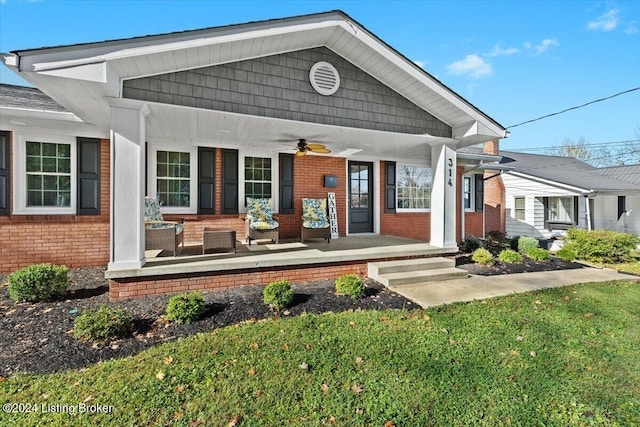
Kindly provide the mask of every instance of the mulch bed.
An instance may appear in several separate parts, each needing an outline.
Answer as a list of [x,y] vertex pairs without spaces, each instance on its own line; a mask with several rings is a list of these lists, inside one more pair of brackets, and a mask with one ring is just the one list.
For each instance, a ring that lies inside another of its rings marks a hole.
[[507,264],[498,262],[492,266],[485,266],[473,263],[460,265],[457,267],[465,270],[471,274],[476,275],[489,276],[493,275],[512,274],[528,272],[535,272],[550,271],[574,269],[585,268],[586,266],[580,263],[574,262],[567,262],[553,257],[549,262],[536,262],[526,258],[522,263],[512,264]]
[[[185,325],[167,324],[162,320],[169,296],[157,296],[112,303],[108,302],[108,285],[102,268],[70,269],[69,276],[72,285],[64,300],[32,304],[28,303],[15,304],[9,297],[6,287],[0,287],[0,377],[6,377],[18,373],[49,373],[85,367],[100,361],[133,355],[154,345],[248,320],[274,317],[274,313],[262,301],[262,286],[246,286],[224,291],[204,293],[207,311],[200,320]],[[295,293],[293,306],[280,314],[282,318],[306,313],[317,313],[364,309],[384,310],[389,309],[417,309],[419,306],[371,281],[366,281],[367,293],[365,297],[355,301],[347,297],[335,295],[333,280],[294,285]],[[133,331],[127,336],[104,345],[96,345],[76,340],[73,336],[73,320],[86,308],[97,309],[102,305],[124,308],[130,312],[134,320]],[[0,284],[6,278],[0,276]]]

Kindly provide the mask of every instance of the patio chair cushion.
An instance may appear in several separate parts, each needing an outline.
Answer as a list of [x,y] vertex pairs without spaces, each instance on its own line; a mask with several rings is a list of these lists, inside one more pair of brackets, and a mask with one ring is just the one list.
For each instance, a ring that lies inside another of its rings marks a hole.
[[247,197],[247,216],[251,222],[256,221],[262,221],[266,222],[273,221],[273,218],[270,198],[255,198]]
[[303,227],[316,229],[321,228],[329,228],[329,222],[327,216],[327,199],[312,199],[302,198],[303,208]]
[[254,220],[249,223],[249,226],[251,230],[273,230],[278,228],[280,224],[276,221],[272,220]]
[[175,228],[176,235],[179,235],[183,230],[184,224],[170,221],[164,221],[160,209],[160,204],[157,198],[145,197],[145,215],[144,219],[146,228],[154,229],[171,228]]

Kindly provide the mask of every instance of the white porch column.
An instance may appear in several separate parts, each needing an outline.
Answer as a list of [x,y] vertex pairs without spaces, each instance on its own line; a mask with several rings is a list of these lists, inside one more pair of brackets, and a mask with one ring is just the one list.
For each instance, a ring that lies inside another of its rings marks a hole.
[[142,267],[146,261],[144,255],[144,226],[145,140],[145,113],[139,109],[112,106],[111,115],[111,226],[111,244],[109,270],[122,270]]
[[430,244],[436,247],[447,248],[457,248],[456,237],[456,198],[456,151],[442,143],[432,146],[431,150],[432,162],[431,222],[431,237]]

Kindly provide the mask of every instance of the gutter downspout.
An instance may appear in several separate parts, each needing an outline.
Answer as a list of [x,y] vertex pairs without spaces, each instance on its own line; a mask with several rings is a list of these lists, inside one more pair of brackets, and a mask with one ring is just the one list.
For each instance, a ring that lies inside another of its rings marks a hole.
[[585,195],[585,207],[586,213],[585,211],[587,226],[587,230],[591,232],[591,221],[590,204],[590,200],[588,195]]

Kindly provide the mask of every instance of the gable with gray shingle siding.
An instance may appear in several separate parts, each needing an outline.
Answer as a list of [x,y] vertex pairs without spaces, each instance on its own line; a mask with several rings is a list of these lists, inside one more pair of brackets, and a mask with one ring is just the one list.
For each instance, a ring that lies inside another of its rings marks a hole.
[[[452,137],[452,128],[330,50],[324,47],[310,49],[232,63],[128,80],[123,84],[123,97],[134,99],[253,115],[340,126],[413,134],[428,134],[441,137]],[[317,93],[309,83],[309,71],[314,63],[325,60],[335,66],[340,75],[341,82],[340,87],[334,95],[324,96]]]

